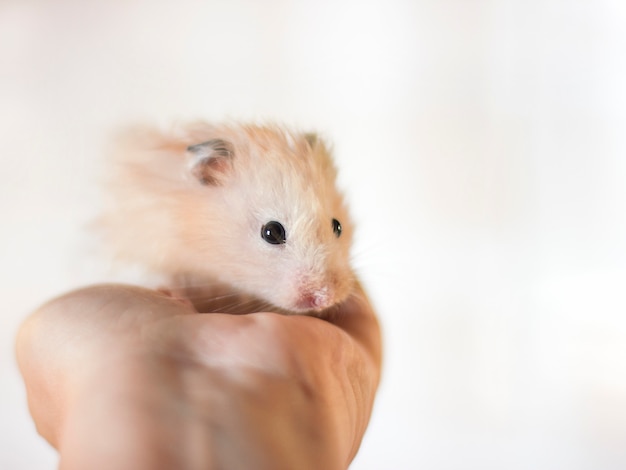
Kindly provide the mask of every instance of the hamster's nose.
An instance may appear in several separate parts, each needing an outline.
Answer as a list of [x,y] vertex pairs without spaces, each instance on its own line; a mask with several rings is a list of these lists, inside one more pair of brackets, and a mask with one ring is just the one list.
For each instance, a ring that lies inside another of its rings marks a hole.
[[320,310],[329,307],[332,303],[327,286],[320,289],[303,291],[297,301],[297,308],[304,310]]

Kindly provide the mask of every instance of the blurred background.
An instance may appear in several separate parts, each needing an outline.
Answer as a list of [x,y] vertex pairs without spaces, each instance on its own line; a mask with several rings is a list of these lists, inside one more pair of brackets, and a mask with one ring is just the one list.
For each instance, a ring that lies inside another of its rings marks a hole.
[[13,357],[15,329],[31,310],[50,297],[81,285],[110,279],[92,255],[84,226],[97,211],[103,147],[114,128],[136,120],[220,119],[271,120],[318,131],[331,140],[358,227],[354,262],[381,316],[385,343],[384,374],[370,426],[351,470],[626,469],[626,3],[619,0],[465,0],[265,1],[135,0],[96,2],[73,0],[1,0],[0,5],[0,287],[5,304],[0,313],[0,469],[56,469],[56,454],[36,433],[27,410],[24,390]]

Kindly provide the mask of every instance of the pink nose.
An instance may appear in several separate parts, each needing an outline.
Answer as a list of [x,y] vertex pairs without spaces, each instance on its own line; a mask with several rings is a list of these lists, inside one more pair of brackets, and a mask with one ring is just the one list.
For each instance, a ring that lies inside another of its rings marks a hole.
[[318,292],[307,292],[302,294],[299,299],[297,304],[298,308],[305,309],[319,309],[327,307],[329,298],[327,294],[323,292],[317,291]]

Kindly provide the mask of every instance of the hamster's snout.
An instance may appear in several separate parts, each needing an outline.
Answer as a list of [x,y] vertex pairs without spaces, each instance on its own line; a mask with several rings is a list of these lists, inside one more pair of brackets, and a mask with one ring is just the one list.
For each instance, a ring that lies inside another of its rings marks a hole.
[[340,263],[326,267],[322,270],[318,267],[302,266],[296,270],[291,278],[290,288],[285,291],[290,292],[283,305],[288,304],[287,309],[302,313],[309,311],[320,311],[328,309],[342,302],[349,296],[354,284],[354,278],[350,266]]
[[296,305],[298,309],[307,310],[320,310],[331,306],[333,302],[332,295],[329,294],[329,290],[327,286],[321,288],[316,290],[302,289]]
[[309,270],[299,273],[293,286],[294,288],[291,299],[292,308],[297,311],[320,311],[331,307],[344,299],[348,289],[348,283],[341,282],[343,277],[337,272],[333,270],[321,273],[313,272]]

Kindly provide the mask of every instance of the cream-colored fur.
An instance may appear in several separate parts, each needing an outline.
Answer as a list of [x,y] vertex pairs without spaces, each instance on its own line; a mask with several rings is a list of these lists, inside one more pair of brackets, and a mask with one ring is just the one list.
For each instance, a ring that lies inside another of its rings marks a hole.
[[[348,297],[354,279],[348,261],[353,229],[342,197],[336,188],[336,171],[328,149],[321,140],[310,134],[296,133],[282,127],[232,124],[216,125],[199,122],[177,127],[167,131],[151,128],[132,128],[120,138],[113,154],[111,176],[108,183],[109,204],[101,224],[106,241],[119,259],[140,264],[168,276],[173,284],[184,281],[209,285],[219,282],[259,298],[285,310],[297,312],[325,309]],[[197,177],[195,155],[187,148],[214,139],[226,142],[232,152],[204,170],[211,173],[204,183]],[[279,221],[286,228],[287,242],[281,245],[268,244],[261,236],[261,227],[269,221]],[[339,237],[333,232],[332,219],[340,221],[343,230]]]

